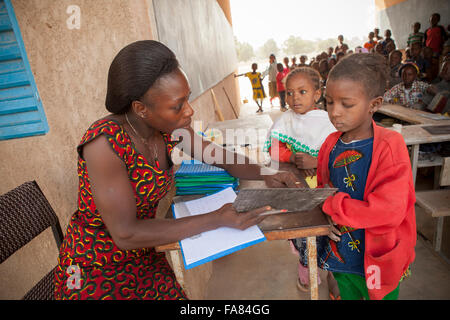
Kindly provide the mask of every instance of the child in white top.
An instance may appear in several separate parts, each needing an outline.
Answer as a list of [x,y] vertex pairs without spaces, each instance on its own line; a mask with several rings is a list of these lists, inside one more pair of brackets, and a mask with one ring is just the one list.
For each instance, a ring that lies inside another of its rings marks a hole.
[[[318,109],[316,105],[321,96],[321,78],[318,71],[310,67],[300,67],[291,71],[285,79],[286,95],[286,101],[290,109],[283,113],[275,122],[271,128],[268,138],[265,144],[264,151],[269,152],[272,160],[283,162],[289,162],[295,164],[297,168],[304,170],[307,182],[313,189],[317,184],[315,170],[317,166],[317,158],[320,147],[329,134],[336,131],[328,116],[326,111]],[[300,257],[299,269],[297,285],[300,290],[307,291],[309,284],[309,269],[302,265],[301,261],[305,261],[306,238],[291,240]],[[336,283],[330,272],[327,280],[334,283]],[[339,295],[334,291],[333,296]]]

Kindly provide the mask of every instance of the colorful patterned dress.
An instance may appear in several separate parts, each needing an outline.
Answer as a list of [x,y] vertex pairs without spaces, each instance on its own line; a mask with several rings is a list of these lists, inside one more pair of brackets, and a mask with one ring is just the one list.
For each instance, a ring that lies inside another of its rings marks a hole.
[[[151,219],[155,217],[158,203],[171,187],[173,180],[173,168],[161,170],[150,165],[143,155],[138,152],[126,131],[115,120],[97,120],[87,131],[78,146],[78,168],[79,184],[78,209],[73,215],[68,225],[67,232],[61,247],[55,274],[55,299],[186,299],[185,295],[163,253],[157,253],[154,248],[146,248],[130,250],[120,250],[112,239],[93,200],[86,163],[82,156],[82,146],[103,133],[117,155],[126,165],[135,196],[138,219]],[[163,134],[169,156],[175,144],[167,134]]]

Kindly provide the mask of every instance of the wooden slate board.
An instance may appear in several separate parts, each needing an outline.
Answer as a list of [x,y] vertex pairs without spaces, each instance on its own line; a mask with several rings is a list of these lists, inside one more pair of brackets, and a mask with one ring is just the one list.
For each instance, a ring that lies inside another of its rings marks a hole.
[[318,188],[314,189],[304,188],[264,188],[260,189],[244,189],[239,192],[236,199],[233,204],[234,208],[239,212],[247,211],[265,206],[270,206],[274,209],[285,209],[289,212],[298,212],[311,210],[322,203],[325,199],[336,192],[337,188]]
[[450,125],[435,125],[433,126],[423,126],[422,128],[429,132],[430,134],[435,135],[446,134],[450,134]]

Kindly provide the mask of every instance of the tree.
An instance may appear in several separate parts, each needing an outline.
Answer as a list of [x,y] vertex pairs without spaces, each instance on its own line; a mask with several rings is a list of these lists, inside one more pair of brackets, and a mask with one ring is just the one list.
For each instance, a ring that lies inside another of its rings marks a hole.
[[327,38],[329,39],[322,40],[318,40],[317,43],[317,47],[316,51],[320,51],[320,52],[324,51],[328,53],[328,48],[331,47],[334,49],[335,48],[337,44],[337,40],[332,38]]
[[249,43],[245,42],[240,42],[235,38],[236,51],[237,55],[238,61],[242,61],[244,62],[248,61],[255,56],[254,50],[252,46]]
[[277,44],[274,39],[270,39],[266,41],[263,46],[258,49],[258,56],[261,58],[268,58],[270,54],[274,53],[276,57],[280,50]]
[[314,51],[316,46],[314,41],[306,40],[304,40],[299,37],[293,36],[291,35],[288,39],[283,42],[283,50],[286,54],[290,55],[301,54],[305,54],[310,53]]

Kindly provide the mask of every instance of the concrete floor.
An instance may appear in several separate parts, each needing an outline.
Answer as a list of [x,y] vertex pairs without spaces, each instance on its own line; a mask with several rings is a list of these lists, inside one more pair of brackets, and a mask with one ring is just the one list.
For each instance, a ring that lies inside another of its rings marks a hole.
[[[243,300],[310,300],[310,294],[299,291],[296,286],[297,270],[297,257],[292,253],[288,241],[266,241],[213,261],[213,272],[207,288],[206,299],[226,300],[230,299]],[[400,287],[399,299],[450,299],[450,264],[433,250],[430,241],[418,235],[415,260],[411,266],[412,273],[410,277],[403,281]],[[320,275],[322,282],[319,288],[319,299],[328,299],[328,290],[325,271],[320,270]],[[280,115],[278,101],[274,102],[274,107],[270,108],[268,99],[265,100],[264,112],[270,114],[273,120]],[[250,100],[249,103],[242,105],[241,116],[255,116],[257,108]],[[416,206],[416,216],[424,217],[420,209]],[[429,181],[425,181],[421,184],[429,185]],[[429,229],[434,226],[430,223]],[[418,185],[422,183],[418,179]]]

